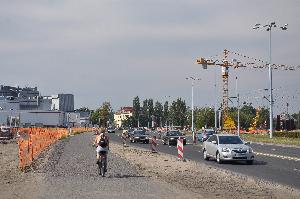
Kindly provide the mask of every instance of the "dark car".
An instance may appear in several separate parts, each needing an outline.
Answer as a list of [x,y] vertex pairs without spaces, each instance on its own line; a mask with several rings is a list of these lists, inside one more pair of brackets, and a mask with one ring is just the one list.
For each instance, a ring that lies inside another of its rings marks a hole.
[[115,129],[113,128],[109,128],[107,129],[108,133],[115,133]]
[[214,134],[215,134],[215,131],[212,129],[205,129],[203,133],[202,134],[202,142],[206,141],[206,140]]
[[186,145],[186,139],[184,135],[180,131],[176,130],[172,130],[167,132],[166,132],[163,137],[162,140],[164,145],[177,145],[177,140],[179,139],[183,139],[183,145]]
[[141,130],[136,130],[134,131],[129,134],[129,138],[130,142],[140,142],[148,144],[149,142],[149,137],[146,133],[145,131]]
[[13,138],[13,134],[10,127],[5,126],[1,126],[0,129],[0,140],[6,140],[11,139]]

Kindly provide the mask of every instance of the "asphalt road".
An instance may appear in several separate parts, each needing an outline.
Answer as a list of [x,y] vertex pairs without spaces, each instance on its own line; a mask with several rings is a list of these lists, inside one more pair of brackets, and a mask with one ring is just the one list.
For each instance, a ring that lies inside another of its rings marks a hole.
[[[195,144],[197,145],[189,144],[184,146],[184,157],[187,159],[207,164],[216,167],[218,167],[232,171],[265,180],[290,186],[295,188],[300,189],[300,148],[286,147],[270,145],[250,144],[256,154],[256,157],[253,165],[248,165],[243,162],[227,162],[223,164],[217,164],[215,160],[206,161],[203,159],[203,155],[201,151],[202,147],[201,143]],[[177,156],[177,151],[176,146],[171,146],[163,145],[159,139],[158,144],[158,151],[176,156]],[[127,143],[138,147],[145,148],[150,150],[150,144],[129,143],[129,140]],[[122,139],[116,134],[110,134],[110,140],[117,142],[122,142]],[[191,137],[188,137],[186,142],[191,143]]]

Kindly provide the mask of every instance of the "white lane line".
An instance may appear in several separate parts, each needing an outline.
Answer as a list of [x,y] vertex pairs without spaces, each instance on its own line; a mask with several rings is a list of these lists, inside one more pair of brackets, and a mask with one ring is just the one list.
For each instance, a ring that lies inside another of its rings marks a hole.
[[272,157],[283,159],[291,160],[296,161],[300,161],[300,158],[296,157],[286,156],[274,154],[270,154],[266,153],[255,152],[256,155],[258,155]]

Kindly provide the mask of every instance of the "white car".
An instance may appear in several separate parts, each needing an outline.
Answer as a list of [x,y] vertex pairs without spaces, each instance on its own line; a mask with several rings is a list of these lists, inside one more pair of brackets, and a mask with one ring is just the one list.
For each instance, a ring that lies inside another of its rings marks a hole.
[[207,140],[203,143],[203,156],[206,161],[210,158],[215,158],[220,165],[223,161],[246,161],[247,164],[253,164],[254,158],[254,154],[252,148],[247,145],[251,144],[248,142],[244,142],[239,136],[230,134],[217,134],[213,135]]

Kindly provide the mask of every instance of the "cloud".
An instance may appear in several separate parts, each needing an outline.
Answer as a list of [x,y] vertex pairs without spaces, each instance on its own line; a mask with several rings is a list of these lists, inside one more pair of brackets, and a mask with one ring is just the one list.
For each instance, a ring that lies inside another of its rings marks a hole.
[[[130,105],[133,97],[137,95],[144,97],[162,99],[164,95],[180,96],[190,101],[189,92],[190,84],[184,80],[186,75],[201,76],[204,80],[199,87],[199,93],[205,93],[206,97],[195,100],[199,106],[214,101],[213,83],[214,77],[214,70],[203,71],[200,66],[194,64],[196,57],[208,57],[218,54],[221,58],[224,48],[242,53],[249,56],[268,60],[268,32],[262,30],[256,31],[251,29],[256,22],[265,23],[275,20],[278,24],[289,23],[289,28],[288,32],[274,31],[273,37],[272,59],[274,63],[300,65],[298,57],[300,43],[299,36],[300,29],[298,25],[300,21],[299,13],[300,3],[296,1],[224,1],[205,1],[191,0],[185,1],[163,0],[100,0],[49,0],[45,1],[31,0],[25,1],[5,0],[0,3],[0,56],[2,71],[1,84],[37,85],[42,93],[49,94],[61,92],[74,92],[76,100],[76,106],[99,106],[103,100],[110,100],[115,108],[126,105]],[[267,71],[262,72],[245,70],[240,72],[241,80],[240,84],[241,90],[255,89],[268,86],[267,77]],[[274,73],[275,86],[279,82],[285,85],[290,85],[290,90],[295,89],[299,83],[299,71],[292,73]],[[220,86],[221,81],[219,73],[217,77]],[[218,87],[218,95],[222,95]],[[293,109],[297,109],[296,101]],[[230,74],[235,75],[235,71]]]

